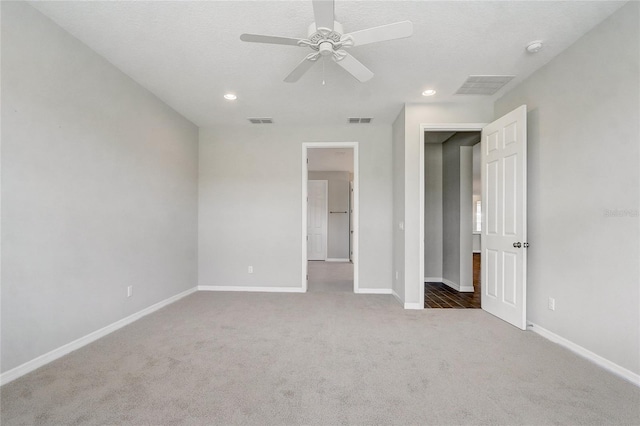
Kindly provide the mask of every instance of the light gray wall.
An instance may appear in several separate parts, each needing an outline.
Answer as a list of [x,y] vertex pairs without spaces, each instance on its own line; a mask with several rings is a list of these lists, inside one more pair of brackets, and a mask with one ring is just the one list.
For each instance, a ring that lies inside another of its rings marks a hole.
[[459,285],[460,261],[460,160],[460,145],[454,141],[443,143],[443,254],[443,278]]
[[[638,216],[640,184],[638,161],[640,152],[640,63],[639,2],[630,2],[525,81],[496,102],[496,116],[502,115],[522,104],[528,105],[528,290],[527,308],[529,320],[635,373],[640,373],[640,283],[639,258],[640,225]],[[548,297],[556,298],[556,311],[547,309]]]
[[[305,127],[283,126],[274,125],[226,127],[200,130],[199,177],[199,284],[211,286],[234,286],[301,287],[302,261],[302,142],[359,142],[359,179],[360,189],[359,238],[360,288],[390,288],[392,250],[391,221],[391,126],[359,125]],[[248,265],[254,266],[254,274],[247,274]]]
[[480,164],[481,156],[481,152],[480,148],[482,144],[478,143],[473,146],[473,154],[472,152],[473,160],[472,170],[473,186],[473,197],[479,199],[480,199],[481,195],[481,169]]
[[405,157],[404,153],[405,145],[405,109],[404,106],[392,126],[393,152],[393,222],[392,226],[393,232],[393,290],[399,299],[404,303],[405,297],[405,286],[404,282],[405,266],[405,237],[404,232],[400,227],[400,223],[404,224],[405,208],[404,194],[405,188]]
[[459,231],[460,235],[459,254],[459,285],[461,290],[473,291],[473,255],[472,224],[469,220],[472,211],[473,179],[473,147],[469,146],[462,146],[460,149],[460,216]]
[[[311,180],[328,180],[328,211],[327,244],[327,257],[331,259],[349,259],[349,191],[350,173],[346,171],[319,172],[309,171],[307,176]],[[330,213],[332,212],[348,212],[346,213]]]
[[[476,219],[476,202],[479,201],[481,202],[481,169],[480,164],[481,156],[480,143],[473,146],[472,157],[473,166],[472,167],[473,190],[472,199],[473,200],[472,207],[472,214],[471,218],[472,224],[472,232],[476,233],[475,229]],[[479,236],[477,239],[479,240]]]
[[459,286],[472,286],[472,246],[471,225],[468,218],[471,216],[470,207],[472,200],[472,145],[477,143],[480,139],[480,132],[460,132],[443,144],[443,278],[452,282]]
[[[24,2],[2,2],[2,118],[2,329],[2,372],[6,371],[163,300],[196,286],[197,215],[197,128],[76,39]],[[133,284],[133,297],[126,298],[126,287]]]
[[443,276],[442,268],[443,266],[443,193],[442,170],[442,144],[425,144],[425,251],[424,249],[425,265],[424,274],[425,278],[430,278],[440,280]]
[[424,303],[420,298],[420,290],[423,285],[423,277],[420,272],[420,244],[423,237],[420,233],[420,199],[420,169],[421,165],[420,154],[421,133],[420,124],[462,123],[487,123],[492,121],[493,115],[493,106],[491,102],[482,100],[471,104],[446,104],[442,103],[424,104],[405,104],[405,127],[404,164],[404,212],[405,231],[404,235],[405,271],[404,279],[405,293],[404,302],[417,306]]

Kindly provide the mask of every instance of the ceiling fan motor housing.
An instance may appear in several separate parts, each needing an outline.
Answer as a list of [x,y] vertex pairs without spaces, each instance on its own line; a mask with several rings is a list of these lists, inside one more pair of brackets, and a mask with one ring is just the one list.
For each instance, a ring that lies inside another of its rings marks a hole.
[[310,47],[314,48],[314,50],[319,50],[322,55],[328,55],[339,45],[343,34],[343,27],[339,22],[335,21],[334,22],[333,30],[329,28],[317,27],[315,22],[310,24],[308,28],[308,39],[310,43]]
[[324,41],[326,42],[321,42],[319,45],[319,51],[320,55],[325,56],[330,55],[333,53],[334,47],[332,43],[328,41]]

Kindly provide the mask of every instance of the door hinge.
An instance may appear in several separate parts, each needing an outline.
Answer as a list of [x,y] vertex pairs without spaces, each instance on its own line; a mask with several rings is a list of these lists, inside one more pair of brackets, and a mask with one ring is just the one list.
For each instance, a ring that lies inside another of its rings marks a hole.
[[309,276],[307,273],[306,278],[307,282],[309,280]]

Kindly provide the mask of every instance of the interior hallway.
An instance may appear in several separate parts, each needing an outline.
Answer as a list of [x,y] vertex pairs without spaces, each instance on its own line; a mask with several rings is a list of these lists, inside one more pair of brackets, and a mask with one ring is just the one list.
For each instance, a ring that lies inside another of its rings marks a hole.
[[474,292],[458,292],[445,284],[440,282],[425,282],[425,308],[444,308],[467,309],[481,309],[481,295],[480,276],[481,257],[480,253],[473,253],[473,282]]
[[353,278],[354,270],[353,263],[349,262],[336,262],[314,261],[308,261],[308,292],[344,292],[353,293]]

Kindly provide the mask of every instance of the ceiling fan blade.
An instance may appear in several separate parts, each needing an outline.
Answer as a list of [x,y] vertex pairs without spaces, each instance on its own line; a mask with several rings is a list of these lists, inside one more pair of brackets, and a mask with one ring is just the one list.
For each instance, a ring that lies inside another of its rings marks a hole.
[[345,33],[344,37],[350,36],[353,40],[353,46],[359,46],[372,43],[403,38],[410,37],[413,33],[413,25],[411,21],[404,21],[395,23],[371,28],[346,34]]
[[306,57],[298,64],[290,74],[285,77],[284,81],[289,83],[293,83],[298,81],[317,61],[317,57],[314,59],[309,59],[310,56],[314,56],[311,54]]
[[347,52],[340,51],[344,53],[344,58],[335,62],[351,74],[358,80],[361,82],[365,82],[371,79],[374,75],[372,71],[371,71],[360,62]]
[[316,28],[320,28],[321,27],[325,28],[334,29],[334,0],[313,0],[313,5]]
[[247,42],[263,43],[274,44],[288,45],[299,46],[298,43],[300,39],[289,38],[285,37],[273,36],[262,35],[252,34],[242,34],[240,37],[241,40]]

